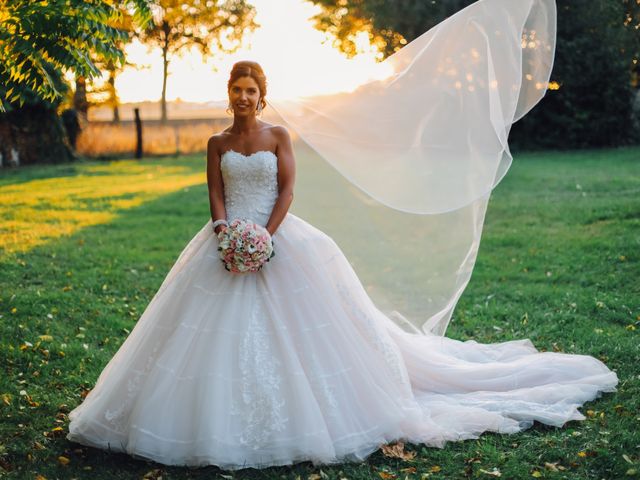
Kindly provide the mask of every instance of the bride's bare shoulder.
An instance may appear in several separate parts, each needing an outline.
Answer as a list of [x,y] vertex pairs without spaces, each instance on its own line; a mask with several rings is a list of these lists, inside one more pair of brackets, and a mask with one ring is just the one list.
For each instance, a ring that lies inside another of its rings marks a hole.
[[279,125],[269,123],[262,120],[258,121],[260,126],[263,130],[269,131],[271,133],[277,134],[282,132],[283,131],[287,131],[286,127]]
[[212,153],[214,152],[219,153],[220,148],[224,145],[224,143],[229,137],[228,129],[224,129],[226,130],[221,131],[210,136],[207,143],[208,151]]
[[291,136],[287,128],[283,126],[279,125],[271,125],[271,135],[275,142],[276,151],[279,157],[288,156],[293,157],[293,149]]
[[277,125],[269,124],[265,122],[265,126],[269,131],[274,138],[279,142],[277,143],[283,142],[290,141],[290,136],[289,132],[287,128],[281,125]]

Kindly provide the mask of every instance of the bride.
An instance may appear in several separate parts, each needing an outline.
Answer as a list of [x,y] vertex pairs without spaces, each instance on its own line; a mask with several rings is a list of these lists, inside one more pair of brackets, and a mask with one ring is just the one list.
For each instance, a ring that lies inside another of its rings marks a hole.
[[[442,448],[445,442],[476,438],[484,431],[512,433],[528,428],[536,421],[555,426],[585,418],[577,409],[603,392],[614,392],[618,379],[601,361],[589,356],[537,351],[528,339],[491,344],[459,341],[436,335],[419,335],[403,330],[374,305],[345,256],[332,238],[288,211],[293,199],[295,163],[290,136],[285,128],[264,122],[256,117],[266,105],[266,77],[257,62],[236,62],[229,76],[228,93],[234,124],[208,141],[207,176],[212,217],[187,245],[126,340],[101,373],[93,389],[70,415],[68,440],[170,465],[216,465],[225,469],[287,465],[304,461],[323,464],[362,460],[384,444],[399,440]],[[220,235],[234,218],[247,218],[266,228],[272,238],[275,254],[257,273],[237,274],[226,270],[217,253]]]

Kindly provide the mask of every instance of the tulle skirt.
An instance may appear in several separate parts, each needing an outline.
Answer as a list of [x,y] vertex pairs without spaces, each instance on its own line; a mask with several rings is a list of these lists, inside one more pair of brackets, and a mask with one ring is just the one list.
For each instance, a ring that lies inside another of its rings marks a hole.
[[445,442],[478,437],[484,431],[513,433],[530,427],[534,420],[557,426],[584,418],[577,408],[602,393],[616,390],[617,375],[594,357],[537,351],[529,340],[489,344],[462,342],[439,336],[408,334],[375,307],[338,245],[326,234],[289,212],[273,236],[276,254],[259,273],[237,274],[227,272],[217,255],[218,240],[209,221],[185,248],[128,337],[101,373],[96,384],[81,404],[70,413],[68,440],[170,465],[216,465],[225,469],[256,468],[310,461],[317,465],[363,460],[383,444],[398,440],[442,448]]

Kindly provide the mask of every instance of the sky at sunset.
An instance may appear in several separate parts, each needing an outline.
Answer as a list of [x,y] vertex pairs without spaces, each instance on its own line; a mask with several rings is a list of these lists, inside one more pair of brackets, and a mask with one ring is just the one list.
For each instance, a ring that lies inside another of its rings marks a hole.
[[[233,55],[218,55],[205,61],[197,51],[171,59],[167,93],[168,100],[179,99],[192,102],[206,102],[226,99],[226,83],[232,64],[239,60],[254,60],[261,63],[268,78],[269,96],[273,98],[323,93],[352,89],[360,82],[381,75],[380,64],[376,65],[373,52],[363,53],[354,59],[348,60],[327,42],[323,44],[324,34],[314,28],[309,18],[319,11],[319,7],[302,0],[251,0],[257,11],[256,20],[261,26],[252,34],[247,34],[244,47]],[[162,86],[162,63],[160,50],[149,51],[144,45],[135,42],[127,47],[128,61],[138,65],[138,69],[129,67],[119,75],[116,85],[122,102],[137,102],[147,100],[159,100]],[[353,84],[345,83],[344,76],[349,76]],[[369,49],[365,39],[363,49]]]

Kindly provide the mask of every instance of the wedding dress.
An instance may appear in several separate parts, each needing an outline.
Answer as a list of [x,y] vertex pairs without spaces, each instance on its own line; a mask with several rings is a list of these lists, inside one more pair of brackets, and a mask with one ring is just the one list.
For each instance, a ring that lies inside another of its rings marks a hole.
[[[528,428],[536,421],[556,426],[584,418],[577,408],[601,393],[614,391],[618,377],[601,362],[590,356],[537,351],[528,339],[491,344],[463,342],[436,335],[418,335],[406,332],[379,310],[368,295],[335,240],[294,214],[288,213],[273,236],[275,256],[256,274],[232,274],[226,270],[217,255],[218,240],[208,221],[186,246],[129,336],[114,355],[83,402],[70,413],[68,440],[173,465],[217,465],[225,469],[284,465],[307,460],[319,464],[362,460],[383,444],[398,440],[441,447],[445,442],[473,438],[486,431],[512,433]],[[265,226],[277,197],[277,155],[267,150],[246,155],[229,150],[221,158],[227,218],[248,218]]]

